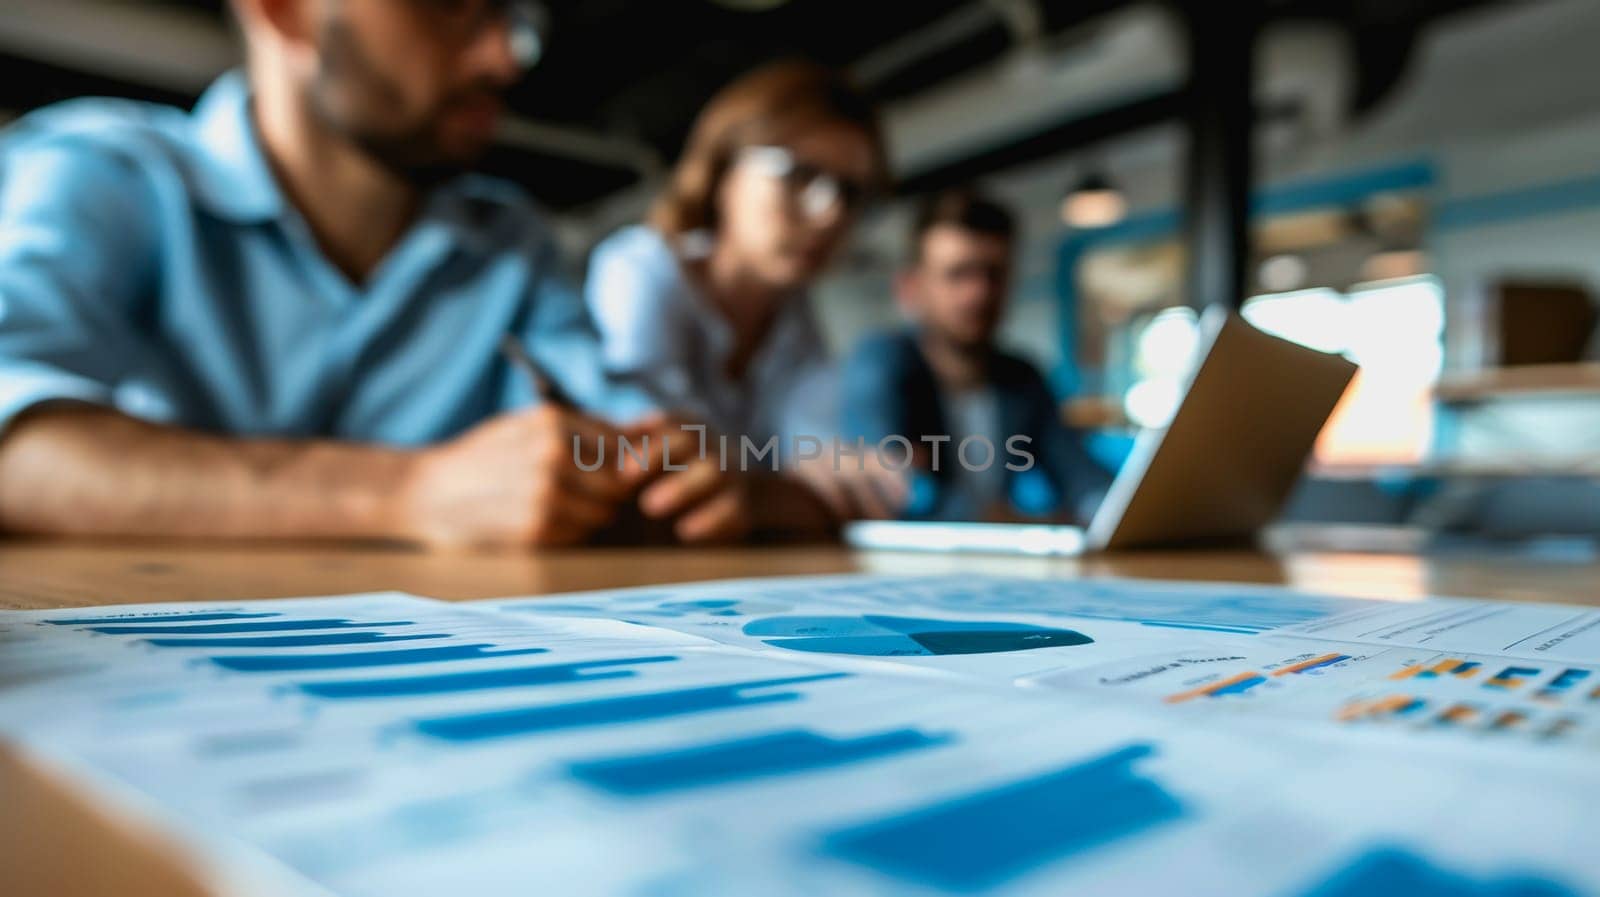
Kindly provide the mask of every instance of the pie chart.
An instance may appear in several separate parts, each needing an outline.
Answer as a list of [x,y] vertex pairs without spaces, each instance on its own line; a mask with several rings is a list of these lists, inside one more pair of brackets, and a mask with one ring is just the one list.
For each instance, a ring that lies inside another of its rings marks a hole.
[[943,620],[880,615],[842,616],[783,616],[763,618],[744,625],[742,632],[775,647],[800,651],[868,656],[925,656],[1000,653],[1090,644],[1094,640],[1081,632],[1016,623],[967,620]]

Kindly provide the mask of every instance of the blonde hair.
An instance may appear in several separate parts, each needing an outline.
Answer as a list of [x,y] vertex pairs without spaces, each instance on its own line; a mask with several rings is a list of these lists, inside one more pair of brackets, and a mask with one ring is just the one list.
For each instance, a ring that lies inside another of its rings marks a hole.
[[689,233],[716,230],[716,194],[727,171],[741,149],[761,145],[784,145],[812,128],[841,123],[859,128],[872,146],[875,170],[873,187],[887,187],[889,180],[887,155],[880,123],[872,103],[837,70],[797,60],[768,64],[742,76],[718,92],[697,116],[682,154],[663,193],[657,198],[650,215],[650,223],[676,245]]

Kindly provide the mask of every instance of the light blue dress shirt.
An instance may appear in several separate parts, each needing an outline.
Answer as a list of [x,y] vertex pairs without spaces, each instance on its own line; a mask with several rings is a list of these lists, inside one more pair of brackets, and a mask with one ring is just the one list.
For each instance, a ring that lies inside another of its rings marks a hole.
[[255,133],[244,76],[232,72],[210,87],[193,112],[121,101],[79,99],[28,115],[0,137],[0,433],[22,411],[44,402],[72,400],[112,407],[146,420],[235,435],[333,438],[416,446],[449,437],[492,415],[536,402],[531,383],[499,353],[499,343],[512,333],[580,405],[617,420],[647,411],[648,399],[605,378],[596,335],[579,293],[562,277],[551,236],[519,189],[502,181],[465,175],[433,191],[414,225],[363,285],[353,283],[320,253],[306,223],[278,188]]

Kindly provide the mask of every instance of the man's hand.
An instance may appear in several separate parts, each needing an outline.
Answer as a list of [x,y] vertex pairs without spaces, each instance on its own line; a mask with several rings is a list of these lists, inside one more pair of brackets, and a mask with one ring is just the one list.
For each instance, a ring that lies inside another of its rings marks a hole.
[[[614,456],[617,432],[608,425],[552,403],[528,410],[494,418],[449,442],[420,451],[412,461],[403,490],[401,531],[413,540],[436,546],[555,546],[581,543],[615,519],[620,504],[631,496],[638,476],[619,473]],[[602,440],[606,445],[605,462],[596,470],[584,471],[577,461],[593,466]],[[581,442],[581,456],[575,453],[574,437]]]

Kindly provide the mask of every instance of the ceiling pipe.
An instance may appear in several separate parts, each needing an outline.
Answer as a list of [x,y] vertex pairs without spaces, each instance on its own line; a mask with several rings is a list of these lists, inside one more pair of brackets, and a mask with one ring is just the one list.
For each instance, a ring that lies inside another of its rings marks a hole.
[[634,171],[643,180],[652,180],[662,175],[666,166],[660,156],[647,145],[617,138],[578,128],[552,124],[519,117],[508,117],[502,124],[497,135],[497,142],[504,146],[603,164]]
[[951,80],[941,86],[891,104],[884,113],[895,171],[902,179],[911,180],[1053,130],[1074,119],[1091,118],[1123,106],[1171,93],[1182,85],[1186,72],[1186,54],[1181,23],[1163,6],[1147,4],[1104,16],[1048,42],[1065,49],[1013,54]]
[[6,12],[0,19],[0,49],[25,57],[173,93],[198,94],[216,76],[239,62],[239,49],[231,33],[213,15],[177,8],[100,0],[73,2],[54,0],[5,0]]
[[1031,48],[1037,45],[1043,37],[1045,25],[1044,12],[1037,0],[984,0],[985,3],[994,9],[996,14],[1005,25],[1015,45],[1022,49]]
[[850,75],[867,88],[871,88],[913,64],[972,37],[1002,20],[997,7],[1006,0],[985,0],[962,7],[867,54],[850,67]]

